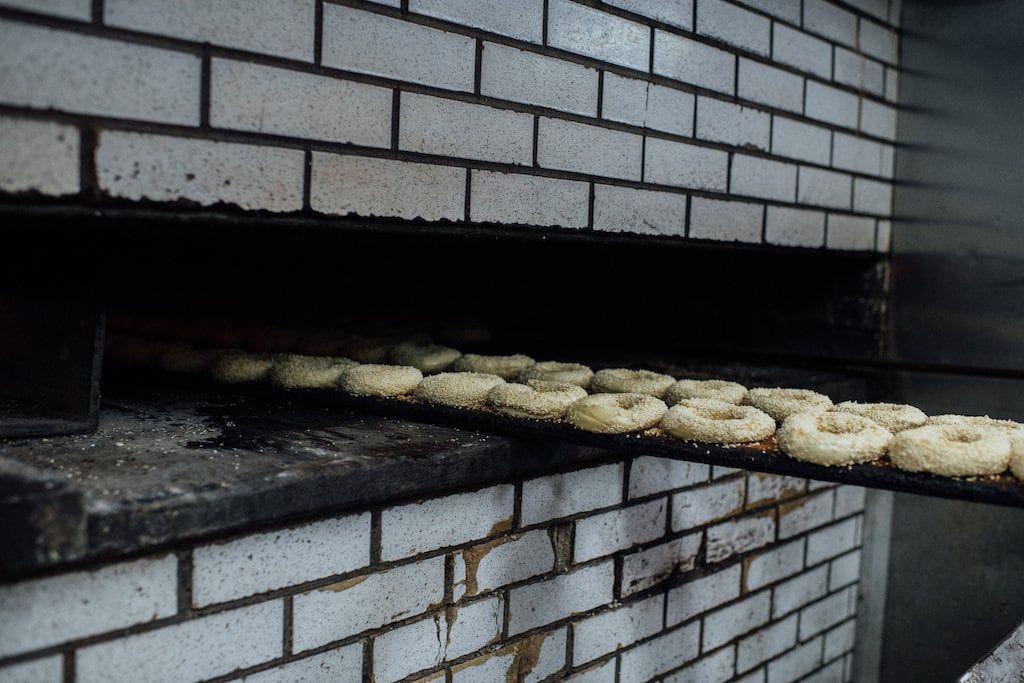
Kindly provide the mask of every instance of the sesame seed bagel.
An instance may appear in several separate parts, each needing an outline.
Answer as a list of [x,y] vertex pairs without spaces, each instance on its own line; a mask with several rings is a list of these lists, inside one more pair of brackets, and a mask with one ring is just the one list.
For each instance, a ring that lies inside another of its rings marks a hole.
[[884,454],[893,437],[892,433],[868,418],[850,413],[832,412],[797,413],[786,418],[778,432],[777,437],[780,447],[792,457],[798,460],[829,466],[844,465],[875,460]]
[[364,364],[348,368],[341,375],[337,384],[343,391],[356,396],[394,397],[411,393],[416,389],[423,379],[423,373],[418,369],[411,366]]
[[1020,436],[1015,436],[1010,438],[1011,450],[1011,454],[1009,466],[1012,473],[1020,480],[1024,480],[1024,437]]
[[462,354],[456,350],[445,346],[430,344],[424,345],[409,343],[403,343],[395,346],[391,351],[389,357],[391,363],[398,365],[403,365],[415,367],[425,374],[430,374],[443,371],[450,367]]
[[594,376],[591,385],[592,390],[596,393],[636,393],[649,395],[660,399],[675,382],[675,377],[647,370],[635,370],[620,368],[599,370]]
[[214,379],[223,383],[238,383],[262,381],[267,379],[271,370],[277,362],[274,356],[267,354],[259,354],[243,352],[227,353],[216,360],[211,367],[211,374]]
[[683,379],[674,383],[665,393],[663,399],[670,406],[674,405],[685,399],[711,399],[733,404],[740,404],[748,391],[746,387],[738,383],[722,380],[705,380]]
[[415,397],[432,404],[463,408],[479,408],[486,404],[488,395],[493,388],[504,383],[503,379],[495,375],[480,373],[469,373],[443,372],[425,377],[417,387],[414,393]]
[[458,358],[451,366],[451,371],[468,372],[476,372],[497,375],[509,381],[518,377],[523,370],[535,364],[535,360],[528,356],[520,354],[501,356],[494,356],[474,354],[465,354]]
[[912,405],[888,403],[860,403],[852,401],[838,403],[833,409],[835,411],[856,414],[870,419],[894,433],[923,425],[928,421],[927,414]]
[[572,404],[588,395],[586,390],[574,384],[536,380],[527,380],[525,384],[511,383],[498,385],[491,390],[488,396],[488,404],[498,413],[512,417],[542,419],[558,419],[564,416]]
[[567,416],[570,422],[575,426],[586,431],[598,433],[618,434],[645,430],[657,425],[667,411],[667,406],[659,399],[641,393],[599,393],[582,398],[570,406]]
[[775,422],[770,416],[751,406],[741,406],[713,399],[701,398],[683,399],[668,410],[661,422],[661,427],[677,438],[688,440],[724,444],[744,443],[762,440],[772,435],[776,428]]
[[900,469],[917,472],[927,472],[947,476],[973,476],[997,474],[1006,470],[1010,461],[1011,448],[1008,436],[992,428],[949,424],[934,424],[903,431],[896,435],[890,447],[890,461]]
[[565,363],[553,361],[541,361],[521,371],[519,377],[519,382],[525,382],[532,379],[573,384],[586,389],[590,387],[594,373],[590,368],[584,365],[575,363]]
[[969,416],[945,414],[934,416],[928,419],[927,425],[949,425],[989,429],[993,429],[1008,436],[1024,435],[1024,424],[1010,420],[993,418],[986,416]]
[[273,384],[284,389],[307,388],[321,388],[332,387],[337,383],[343,372],[357,365],[355,361],[346,358],[325,356],[312,356],[289,354],[280,357],[277,363],[270,371],[269,378]]
[[766,413],[778,422],[782,422],[791,415],[806,412],[813,413],[826,411],[832,407],[832,402],[830,398],[820,393],[805,389],[783,388],[755,388],[749,390],[743,400],[744,404],[753,406]]

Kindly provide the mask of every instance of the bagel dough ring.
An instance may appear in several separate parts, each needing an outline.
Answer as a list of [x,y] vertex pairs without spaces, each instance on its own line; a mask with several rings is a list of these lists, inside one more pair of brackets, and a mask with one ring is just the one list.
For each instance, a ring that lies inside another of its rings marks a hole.
[[233,383],[252,382],[265,380],[277,362],[275,357],[269,354],[260,354],[244,352],[236,352],[234,353],[227,353],[214,362],[211,368],[211,374],[214,379],[223,383]]
[[1006,434],[990,428],[964,425],[942,424],[934,424],[903,431],[896,435],[890,447],[890,459],[894,466],[907,471],[926,472],[947,476],[973,476],[998,474],[1006,470],[1010,463],[1011,451],[1010,440]]
[[501,356],[494,356],[474,354],[465,354],[458,358],[451,366],[451,371],[468,372],[476,372],[497,375],[508,381],[517,378],[522,371],[535,364],[535,360],[528,356],[520,354]]
[[572,404],[588,395],[586,390],[574,384],[536,380],[527,380],[526,384],[510,383],[495,386],[488,395],[488,404],[498,413],[513,417],[539,419],[558,419],[564,416]]
[[1011,448],[1011,456],[1009,466],[1012,473],[1019,479],[1024,481],[1024,437],[1018,436],[1010,438]]
[[926,424],[928,417],[923,411],[911,405],[891,403],[861,403],[854,401],[847,401],[834,405],[833,410],[837,412],[842,412],[860,415],[870,419],[894,433]]
[[580,399],[569,408],[567,415],[570,422],[576,427],[590,432],[612,434],[618,434],[645,430],[657,425],[667,411],[667,406],[659,399],[642,393],[596,393]]
[[950,425],[983,429],[992,429],[1007,436],[1024,436],[1024,424],[1010,420],[993,418],[986,416],[967,416],[947,414],[930,417],[927,425]]
[[304,388],[324,388],[334,386],[338,381],[343,372],[357,365],[355,361],[343,357],[315,356],[289,354],[280,357],[277,364],[270,371],[269,378],[273,384],[285,389]]
[[411,343],[403,343],[395,346],[391,351],[389,358],[391,363],[416,367],[426,375],[443,371],[450,367],[462,354],[457,350],[444,346],[431,344],[423,345]]
[[366,364],[345,369],[337,383],[343,391],[356,396],[393,397],[411,393],[417,388],[423,379],[423,374],[419,369],[409,366]]
[[844,465],[875,460],[884,455],[893,437],[891,432],[866,417],[850,413],[836,412],[820,412],[816,413],[797,413],[786,418],[778,432],[778,444],[784,451],[797,460],[829,466]]
[[675,384],[675,377],[647,370],[635,370],[620,368],[602,369],[595,373],[592,382],[592,388],[595,393],[637,393],[649,395],[660,399],[671,386]]
[[685,399],[711,399],[733,404],[740,404],[748,391],[746,387],[738,383],[722,380],[707,380],[681,379],[673,384],[665,393],[664,400],[670,406],[674,405]]
[[683,399],[668,410],[661,422],[661,427],[677,438],[692,441],[726,444],[745,443],[760,441],[772,435],[776,429],[776,423],[770,416],[751,406],[740,406],[719,400],[703,398]]
[[782,422],[791,415],[804,412],[814,413],[823,412],[832,407],[832,402],[829,397],[814,391],[804,389],[782,388],[755,388],[749,390],[743,400],[744,404],[753,406],[768,414],[778,422]]
[[486,404],[489,392],[495,387],[505,383],[503,379],[495,375],[480,373],[465,373],[443,372],[425,377],[416,389],[414,395],[418,398],[429,403],[461,408],[479,408]]
[[573,384],[589,390],[594,374],[591,368],[581,364],[552,361],[541,361],[523,370],[519,376],[519,382],[525,382],[532,379]]
[[204,374],[208,372],[217,359],[225,353],[225,349],[202,349],[196,348],[186,343],[179,343],[169,346],[160,356],[158,362],[159,367],[168,372],[190,374]]

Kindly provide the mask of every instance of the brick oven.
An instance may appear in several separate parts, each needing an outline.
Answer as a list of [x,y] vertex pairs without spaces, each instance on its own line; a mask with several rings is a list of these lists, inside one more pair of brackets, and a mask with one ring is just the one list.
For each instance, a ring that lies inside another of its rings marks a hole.
[[[265,383],[230,385],[160,369],[152,349],[172,344],[313,355],[342,337],[441,342],[468,353],[520,353],[605,367],[648,368],[677,377],[720,377],[753,386],[800,386],[844,399],[919,402],[929,413],[978,411],[1020,419],[1017,310],[976,314],[966,293],[947,319],[921,293],[937,287],[934,254],[975,263],[919,227],[939,225],[956,210],[936,203],[951,164],[927,158],[931,105],[942,99],[921,72],[971,73],[932,51],[950,27],[917,0],[700,0],[0,0],[0,204],[9,250],[0,282],[0,544],[0,681],[544,681],[603,682],[935,680],[932,663],[900,660],[886,639],[920,652],[904,632],[953,618],[914,612],[915,588],[900,585],[928,533],[902,534],[941,516],[978,515],[975,531],[1019,519],[1024,489],[1011,475],[963,480],[910,473],[879,463],[832,468],[795,461],[768,444],[735,447],[668,440],[657,434],[590,434],[567,425],[316,389],[283,392]],[[966,633],[946,672],[963,673],[1020,620],[1015,557],[991,546],[962,558],[964,577],[985,563],[1010,598]],[[994,320],[1006,325],[965,359],[936,341]],[[1017,285],[1004,266],[985,266],[997,293]],[[969,578],[965,590],[983,611],[993,585]],[[943,13],[966,12],[965,29],[998,23],[952,2]],[[126,338],[151,344],[132,356]]]

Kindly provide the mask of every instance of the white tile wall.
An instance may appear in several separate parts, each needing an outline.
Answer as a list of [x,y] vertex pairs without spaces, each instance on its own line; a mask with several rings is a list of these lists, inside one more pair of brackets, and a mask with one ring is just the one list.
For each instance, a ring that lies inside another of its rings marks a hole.
[[742,639],[737,643],[736,666],[737,671],[742,673],[755,667],[790,648],[796,643],[798,617],[794,615],[788,618],[765,627],[753,634]]

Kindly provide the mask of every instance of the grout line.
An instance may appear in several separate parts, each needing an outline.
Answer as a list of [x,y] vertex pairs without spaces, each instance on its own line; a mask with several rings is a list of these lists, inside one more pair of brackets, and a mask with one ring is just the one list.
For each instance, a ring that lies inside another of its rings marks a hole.
[[475,44],[474,67],[474,88],[473,92],[477,95],[481,95],[482,83],[482,63],[484,47],[483,39],[477,38]]
[[371,512],[370,541],[370,565],[380,564],[382,553],[382,512],[379,508]]
[[472,169],[466,167],[465,191],[464,221],[468,223],[471,221],[471,202],[472,180]]
[[90,125],[80,126],[78,130],[80,140],[79,144],[80,150],[79,162],[80,182],[80,190],[82,197],[89,201],[99,201],[102,196],[99,186],[96,163],[95,161],[99,135],[95,127]]
[[283,633],[282,652],[287,659],[293,655],[293,598],[292,594],[285,597],[283,604],[284,605],[283,614]]
[[308,149],[304,151],[303,188],[303,197],[302,202],[304,211],[311,212],[311,194],[312,172],[312,151]]
[[192,602],[193,584],[193,549],[187,549],[177,554],[177,615],[187,617],[193,614]]
[[322,61],[323,37],[323,12],[324,14],[323,0],[315,0],[314,13],[314,56],[313,61],[315,65],[320,65]]
[[200,116],[199,127],[203,129],[210,129],[211,91],[211,77],[212,59],[209,53],[204,53],[201,59],[200,84]]
[[399,152],[400,126],[400,110],[401,90],[396,88],[393,92],[392,97],[391,118],[392,116],[391,127],[391,150],[395,152]]

